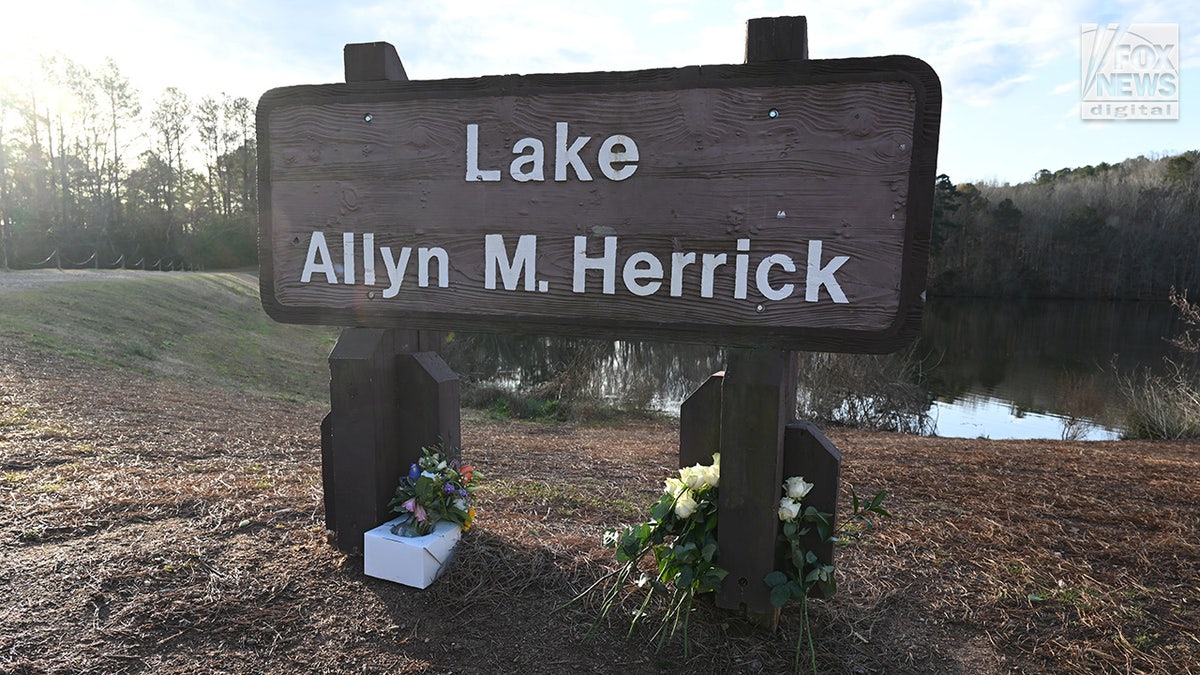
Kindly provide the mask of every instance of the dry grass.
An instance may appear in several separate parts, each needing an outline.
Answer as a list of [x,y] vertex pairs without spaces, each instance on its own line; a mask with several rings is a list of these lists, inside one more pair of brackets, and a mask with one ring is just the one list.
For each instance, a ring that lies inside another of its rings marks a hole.
[[[342,555],[326,543],[319,471],[319,405],[238,391],[206,381],[162,377],[39,349],[30,351],[0,330],[0,595],[0,673],[208,673],[787,672],[800,620],[791,607],[774,635],[733,613],[702,603],[691,621],[691,657],[675,642],[656,656],[641,634],[626,642],[627,614],[614,616],[590,643],[582,640],[597,613],[589,600],[555,611],[613,566],[599,534],[642,517],[676,463],[677,431],[669,423],[641,420],[597,426],[494,421],[468,412],[463,421],[465,452],[484,476],[478,526],[464,538],[448,574],[422,592],[363,576],[361,559]],[[864,495],[887,489],[886,507],[896,515],[864,543],[838,552],[839,594],[812,606],[819,670],[834,673],[1200,673],[1200,443],[1193,441],[1052,442],[937,439],[833,429],[828,435],[844,453],[843,483]]]
[[[655,421],[592,427],[465,419],[466,452],[486,476],[479,527],[463,540],[456,565],[428,591],[417,591],[362,576],[361,559],[344,557],[326,544],[322,524],[316,427],[320,408],[44,363],[18,365],[10,354],[0,367],[0,536],[6,604],[0,612],[0,670],[8,672],[780,672],[789,669],[799,618],[790,609],[775,636],[706,603],[692,620],[693,656],[685,661],[678,643],[656,656],[639,641],[624,641],[625,618],[616,616],[590,645],[582,639],[595,614],[587,602],[551,613],[612,565],[599,533],[637,518],[675,465],[676,430]],[[841,593],[813,606],[822,672],[1200,672],[1200,463],[1196,444],[965,441],[837,431],[832,438],[846,452],[844,481],[864,493],[887,488],[892,519],[866,543],[840,552]]]

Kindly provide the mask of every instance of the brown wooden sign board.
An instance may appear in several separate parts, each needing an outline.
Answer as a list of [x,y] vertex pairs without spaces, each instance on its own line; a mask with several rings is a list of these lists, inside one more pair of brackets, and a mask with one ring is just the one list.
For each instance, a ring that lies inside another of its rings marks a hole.
[[258,106],[261,290],[265,311],[282,322],[651,339],[798,350],[885,352],[904,346],[918,331],[924,291],[941,101],[939,81],[929,65],[909,57],[800,61],[639,71],[285,87],[266,92]]

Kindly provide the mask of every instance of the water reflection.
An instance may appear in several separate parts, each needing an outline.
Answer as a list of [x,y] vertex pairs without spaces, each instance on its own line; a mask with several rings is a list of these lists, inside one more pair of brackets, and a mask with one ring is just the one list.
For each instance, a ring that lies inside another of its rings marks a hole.
[[1011,401],[985,396],[970,394],[953,401],[935,400],[929,412],[937,435],[956,438],[1033,439],[1112,440],[1120,439],[1121,429],[1105,426],[1094,420],[1045,412],[1030,412],[1015,406]]
[[[1168,303],[1036,302],[967,301],[939,299],[929,302],[920,339],[912,354],[918,360],[919,384],[928,392],[933,434],[952,437],[1109,439],[1118,437],[1124,414],[1117,374],[1162,366],[1164,356],[1173,355],[1166,339],[1179,331],[1177,314]],[[462,377],[557,397],[598,397],[626,405],[676,413],[682,401],[712,373],[725,367],[720,348],[659,343],[457,334],[448,345],[447,360]]]
[[453,335],[446,349],[446,360],[463,378],[559,397],[591,397],[620,403],[624,406],[677,413],[681,402],[711,374],[723,368],[724,358],[721,350],[713,347],[651,342],[614,341],[472,334]]
[[1180,358],[1166,341],[1180,329],[1177,313],[1168,303],[1069,301],[1011,302],[937,299],[928,305],[918,350],[928,364],[926,387],[934,396],[939,436],[986,436],[994,438],[1112,438],[1118,436],[1125,415],[1118,377],[1145,369],[1162,370],[1164,357]]

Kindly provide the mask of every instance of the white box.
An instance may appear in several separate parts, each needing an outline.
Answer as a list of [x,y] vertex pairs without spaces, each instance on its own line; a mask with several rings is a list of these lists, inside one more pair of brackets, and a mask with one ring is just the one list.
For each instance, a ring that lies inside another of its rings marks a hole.
[[365,533],[364,538],[364,571],[367,575],[422,589],[428,587],[448,565],[453,555],[454,547],[461,537],[461,527],[447,521],[438,522],[431,534],[415,537],[406,537],[391,533],[391,527],[397,521],[390,521]]

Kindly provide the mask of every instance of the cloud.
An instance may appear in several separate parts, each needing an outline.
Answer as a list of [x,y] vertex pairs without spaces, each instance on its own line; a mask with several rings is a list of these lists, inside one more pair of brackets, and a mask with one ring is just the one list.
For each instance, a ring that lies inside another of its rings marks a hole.
[[1056,96],[1071,93],[1078,93],[1080,89],[1080,85],[1078,81],[1072,81],[1064,82],[1055,86],[1050,90],[1050,94]]
[[812,58],[824,58],[905,53],[926,60],[940,75],[946,97],[958,97],[973,105],[986,105],[1008,95],[1015,87],[1062,57],[1077,54],[1079,22],[1087,3],[1077,0],[1055,3],[1026,1],[1001,3],[958,2],[933,4],[916,0],[895,0],[884,4],[862,0],[844,0],[833,5],[791,2],[755,3],[755,10],[780,13],[807,13]]

